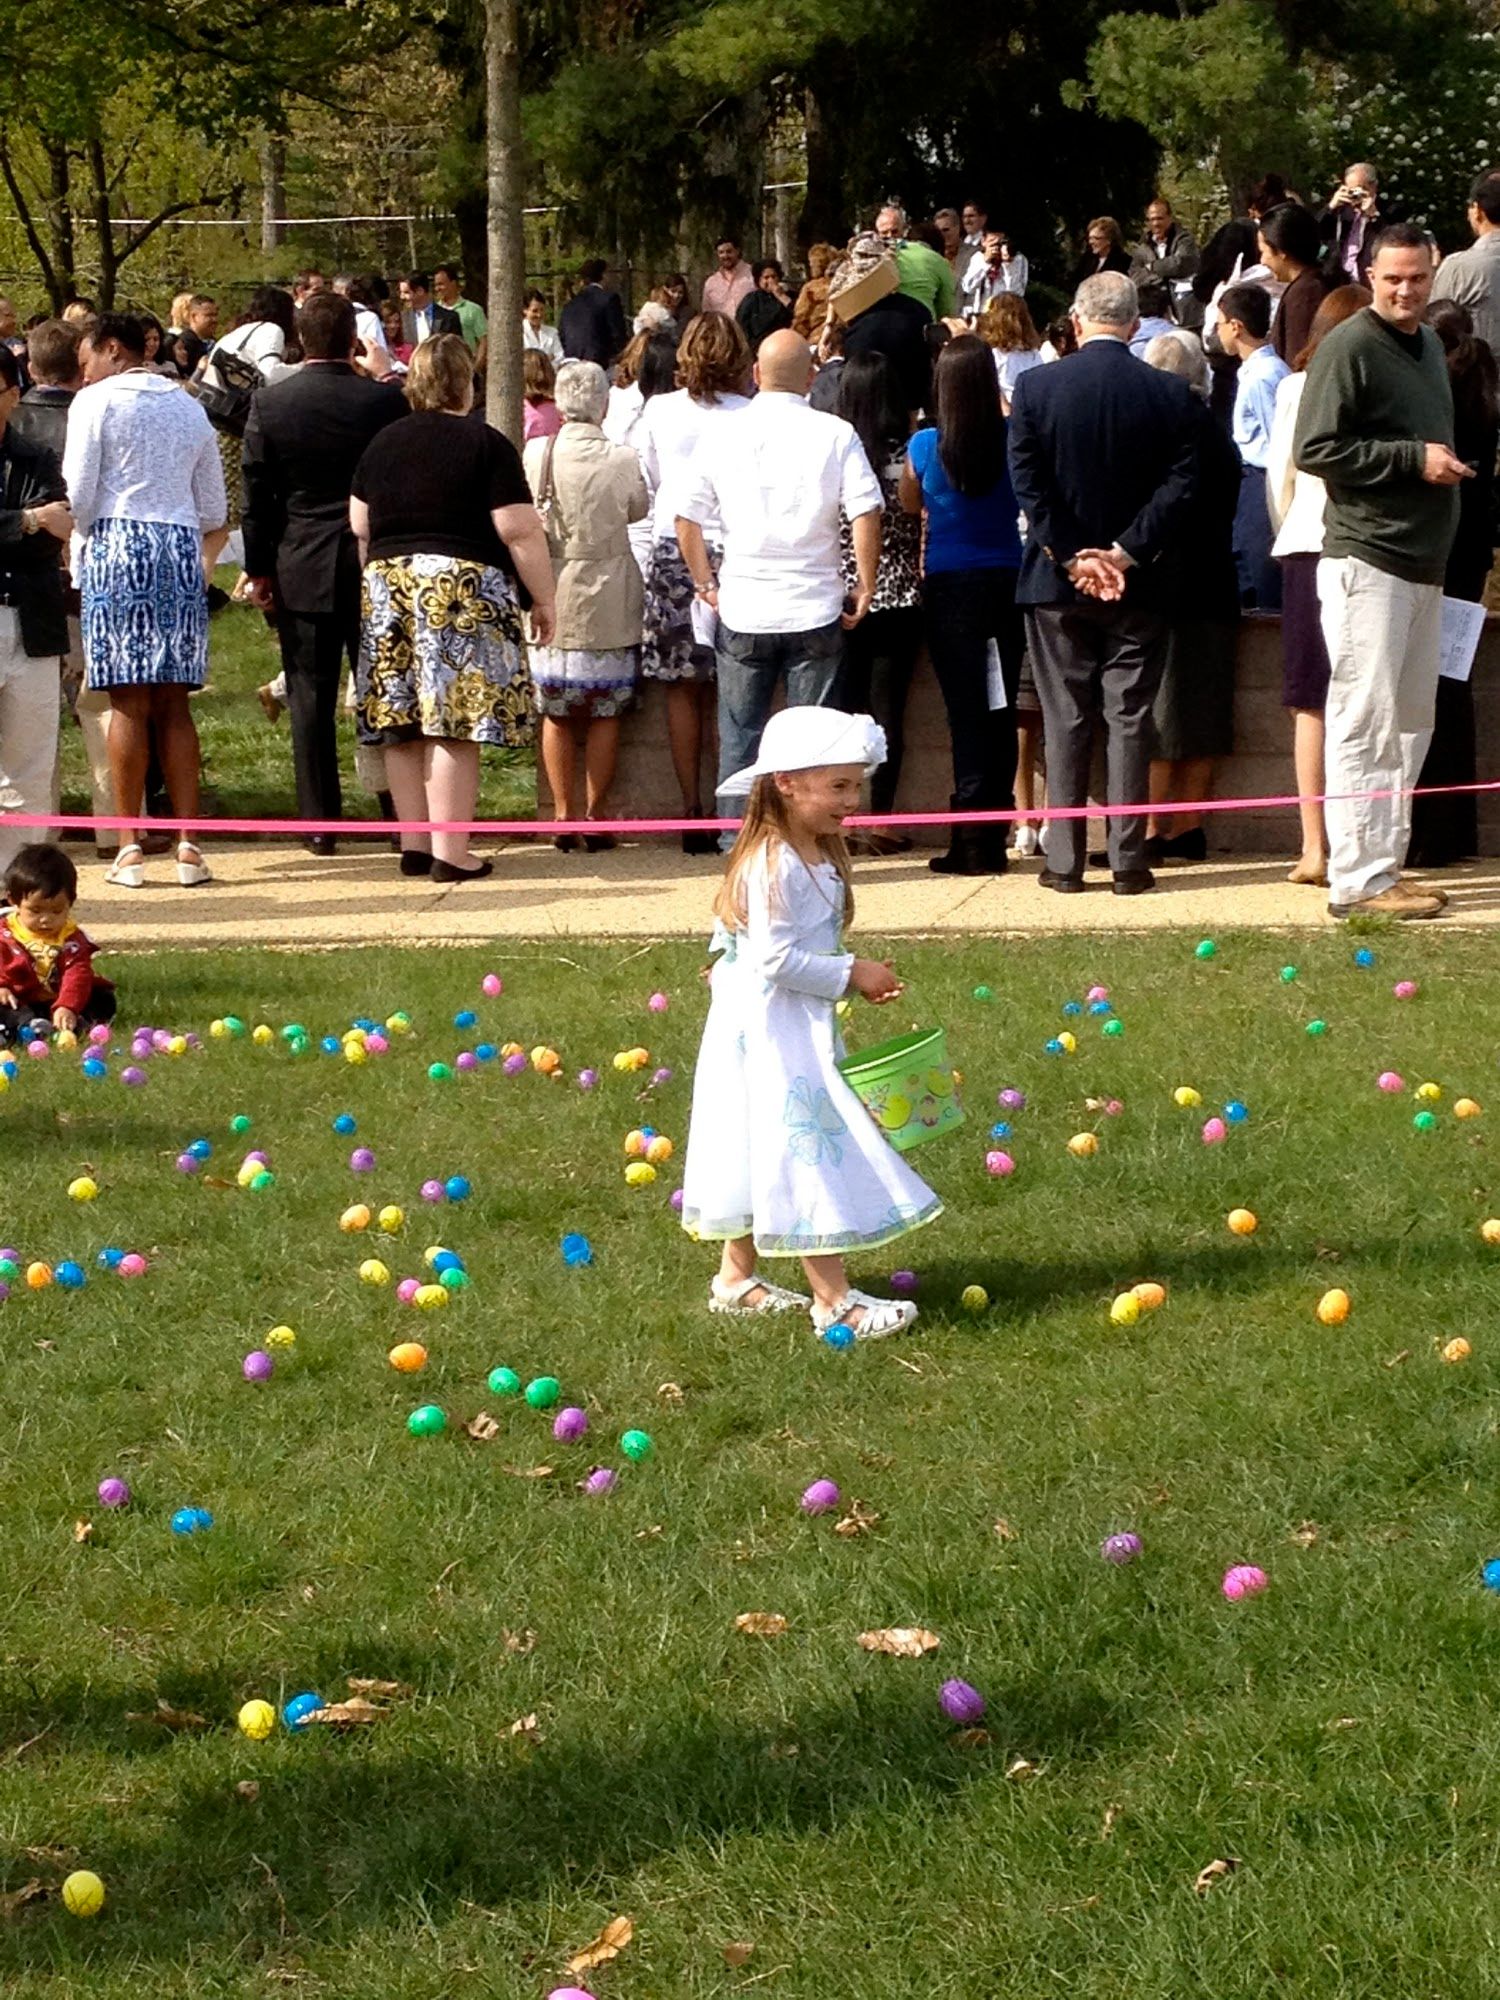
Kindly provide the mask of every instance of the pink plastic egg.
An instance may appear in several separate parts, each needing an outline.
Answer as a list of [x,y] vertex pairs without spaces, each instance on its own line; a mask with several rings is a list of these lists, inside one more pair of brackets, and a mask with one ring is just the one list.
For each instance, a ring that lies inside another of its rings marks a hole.
[[1394,1094],[1405,1090],[1404,1081],[1399,1073],[1387,1070],[1381,1073],[1377,1079],[1378,1088],[1385,1092]]
[[374,1056],[386,1053],[390,1046],[389,1040],[385,1035],[378,1032],[372,1032],[365,1035],[364,1046],[367,1054]]
[[1086,996],[1089,1002],[1103,1001],[1109,997],[1109,989],[1102,985],[1094,985],[1089,988]]
[[1223,1119],[1216,1116],[1207,1120],[1203,1125],[1201,1135],[1203,1143],[1211,1145],[1222,1142],[1227,1134],[1227,1127]]
[[503,991],[503,981],[499,976],[492,972],[485,974],[481,981],[481,990],[486,997],[494,998],[500,996]]
[[1268,1579],[1264,1570],[1252,1565],[1238,1565],[1230,1568],[1225,1572],[1222,1583],[1222,1591],[1225,1598],[1234,1601],[1263,1592],[1268,1586]]
[[444,1184],[441,1180],[429,1179],[422,1184],[421,1191],[421,1198],[425,1201],[435,1204],[443,1202],[446,1198],[446,1192]]
[[1002,1150],[991,1150],[986,1153],[985,1163],[987,1172],[993,1177],[1006,1177],[1015,1171],[1015,1162],[1009,1154]]
[[34,1038],[25,1045],[28,1055],[32,1058],[38,1060],[46,1059],[49,1054],[48,1044],[40,1038]]
[[143,1275],[148,1268],[147,1259],[139,1253],[131,1252],[122,1257],[117,1267],[120,1277],[133,1278]]
[[670,1003],[667,995],[658,991],[650,996],[647,1004],[650,1011],[654,1013],[664,1013],[668,1010]]
[[592,1470],[583,1483],[585,1491],[591,1495],[602,1495],[611,1491],[616,1483],[617,1475],[610,1467],[599,1467]]
[[1417,982],[1409,980],[1402,980],[1395,983],[1393,987],[1393,996],[1398,1000],[1406,1000],[1415,996],[1418,990]]
[[111,1031],[109,1025],[102,1023],[96,1023],[89,1030],[88,1039],[90,1043],[96,1046],[102,1046],[108,1043],[111,1038]]
[[397,1299],[404,1304],[410,1304],[421,1287],[421,1281],[415,1277],[407,1277],[400,1280],[396,1288]]

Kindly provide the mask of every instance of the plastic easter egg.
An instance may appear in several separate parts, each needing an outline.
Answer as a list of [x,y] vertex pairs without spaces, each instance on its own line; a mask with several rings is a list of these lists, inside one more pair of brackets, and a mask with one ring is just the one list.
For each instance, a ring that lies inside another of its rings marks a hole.
[[856,1337],[854,1329],[845,1322],[835,1322],[823,1331],[822,1338],[825,1344],[836,1351],[847,1349],[855,1343]]
[[520,1377],[513,1369],[503,1366],[498,1366],[491,1370],[487,1380],[487,1385],[491,1394],[498,1396],[514,1396],[520,1394],[522,1386]]
[[644,1131],[639,1129],[632,1129],[626,1136],[623,1142],[623,1150],[626,1157],[632,1159],[642,1157],[646,1149],[647,1141]]
[[67,1191],[70,1199],[80,1203],[92,1201],[97,1198],[99,1191],[97,1182],[91,1177],[86,1175],[77,1177],[69,1183]]
[[251,1129],[252,1119],[246,1114],[241,1113],[233,1115],[229,1122],[229,1129],[234,1136],[242,1136]]
[[1071,1155],[1078,1158],[1090,1158],[1097,1154],[1099,1147],[1097,1135],[1090,1131],[1083,1131],[1073,1135],[1067,1142],[1067,1148]]
[[1500,1246],[1500,1218],[1491,1218],[1484,1221],[1480,1226],[1480,1233],[1483,1241],[1490,1246]]
[[440,1204],[446,1200],[445,1186],[443,1182],[434,1178],[423,1181],[420,1192],[422,1199],[431,1204]]
[[299,1732],[307,1727],[309,1718],[324,1707],[321,1695],[311,1691],[304,1691],[291,1698],[283,1708],[281,1718],[284,1725],[289,1731]]
[[633,1462],[640,1463],[650,1458],[654,1451],[654,1442],[648,1433],[638,1429],[629,1429],[622,1434],[620,1440],[620,1450]]
[[388,1018],[385,1025],[388,1033],[398,1036],[403,1035],[409,1032],[412,1024],[410,1014],[404,1010],[398,1010]]
[[552,1376],[539,1376],[528,1383],[524,1392],[527,1404],[535,1410],[544,1410],[553,1407],[559,1400],[561,1391],[558,1379]]
[[990,1303],[989,1295],[983,1286],[976,1284],[970,1284],[963,1289],[960,1301],[965,1310],[976,1315],[986,1310]]
[[1287,964],[1280,969],[1279,977],[1282,983],[1291,983],[1295,981],[1298,975],[1298,969],[1295,965]]
[[286,1324],[278,1324],[269,1330],[265,1338],[265,1346],[272,1351],[288,1351],[295,1347],[297,1337],[293,1328]]
[[425,1366],[428,1357],[426,1348],[418,1342],[403,1342],[396,1345],[389,1351],[388,1362],[397,1372],[408,1373],[420,1372]]
[[653,1184],[656,1178],[656,1169],[645,1160],[634,1160],[625,1168],[624,1175],[627,1185],[635,1190]]
[[1413,1128],[1419,1133],[1426,1133],[1435,1129],[1438,1121],[1436,1115],[1429,1110],[1423,1110],[1416,1113],[1413,1118]]
[[1246,1123],[1250,1116],[1248,1108],[1242,1101],[1235,1099],[1226,1103],[1223,1114],[1227,1122],[1234,1124]]
[[365,1038],[364,1045],[365,1052],[372,1057],[383,1055],[388,1051],[390,1044],[386,1036],[377,1031],[369,1033]]
[[1008,1140],[1012,1135],[1012,1125],[1007,1121],[996,1121],[991,1125],[989,1135],[992,1140],[999,1141]]
[[651,994],[647,1002],[648,1009],[654,1013],[660,1014],[667,1012],[670,1005],[669,996],[659,991]]
[[54,1282],[64,1289],[74,1290],[83,1288],[86,1282],[86,1275],[82,1267],[76,1260],[61,1260],[54,1269]]
[[146,1082],[146,1075],[143,1069],[135,1065],[131,1065],[122,1069],[120,1073],[120,1082],[128,1087],[142,1087]]
[[986,1172],[993,1177],[1007,1177],[1015,1171],[1015,1161],[1006,1151],[996,1149],[987,1152],[985,1158]]
[[573,1442],[583,1437],[589,1428],[588,1418],[585,1411],[575,1406],[568,1406],[559,1411],[553,1422],[552,1429],[553,1438],[560,1442]]
[[592,1263],[593,1259],[592,1247],[587,1237],[577,1232],[569,1232],[562,1237],[560,1247],[564,1262],[571,1267],[584,1266]]
[[1441,1348],[1440,1353],[1443,1362],[1450,1365],[1460,1364],[1470,1358],[1472,1353],[1471,1343],[1465,1337],[1459,1336],[1450,1340]]
[[54,1278],[52,1268],[44,1262],[37,1260],[28,1265],[26,1272],[26,1283],[31,1290],[42,1290],[52,1285]]
[[453,1080],[454,1073],[450,1065],[439,1061],[428,1066],[427,1074],[430,1080],[439,1082]]
[[1213,1145],[1221,1142],[1227,1137],[1227,1127],[1224,1120],[1216,1116],[1205,1121],[1201,1131],[1201,1137],[1204,1144]]
[[482,992],[486,997],[493,998],[499,997],[503,991],[503,980],[496,974],[491,972],[484,975],[480,983]]
[[1347,1292],[1340,1288],[1331,1288],[1320,1298],[1316,1310],[1317,1317],[1322,1324],[1331,1326],[1341,1324],[1348,1318],[1351,1308],[1351,1301]]
[[129,1252],[123,1255],[116,1267],[121,1277],[129,1279],[144,1275],[148,1267],[148,1260],[141,1253]]
[[1132,1291],[1126,1291],[1117,1295],[1111,1304],[1109,1318],[1114,1325],[1133,1325],[1139,1320],[1142,1309],[1140,1302]]
[[351,1205],[343,1211],[339,1218],[339,1227],[342,1233],[360,1233],[368,1228],[371,1220],[371,1212],[368,1206],[362,1203]]
[[1218,947],[1213,939],[1205,938],[1196,945],[1194,954],[1197,959],[1204,961],[1214,958],[1217,954]]
[[1453,1110],[1454,1116],[1463,1120],[1471,1119],[1481,1115],[1481,1107],[1476,1101],[1468,1097],[1462,1097],[1454,1101]]
[[187,1537],[209,1530],[213,1525],[213,1516],[206,1510],[190,1506],[177,1509],[170,1518],[170,1530],[177,1537]]
[[1247,1208],[1239,1207],[1230,1211],[1226,1219],[1230,1232],[1238,1236],[1248,1236],[1254,1234],[1258,1226],[1257,1216]]
[[464,1268],[462,1259],[452,1250],[439,1246],[432,1246],[425,1254],[424,1260],[439,1279],[446,1271]]
[[515,1076],[524,1073],[528,1066],[524,1052],[517,1051],[504,1057],[501,1065],[503,1073],[508,1076]]
[[1327,1023],[1321,1019],[1314,1019],[1306,1024],[1305,1031],[1310,1038],[1323,1038],[1327,1032]]
[[[108,1064],[96,1056],[89,1056],[81,1063],[81,1073],[91,1081],[99,1080],[108,1075]],[[0,1077],[0,1089],[5,1088],[4,1079]]]
[[478,1068],[478,1056],[473,1051],[465,1050],[459,1053],[455,1059],[455,1069],[460,1073],[469,1074]]
[[1383,1092],[1390,1094],[1395,1094],[1404,1090],[1405,1086],[1403,1078],[1396,1072],[1389,1070],[1380,1073],[1377,1079],[1377,1086]]
[[424,1405],[413,1411],[406,1422],[411,1436],[428,1437],[440,1434],[445,1430],[447,1421],[445,1412],[438,1405]]
[[460,1203],[468,1199],[472,1191],[470,1181],[464,1175],[453,1175],[444,1182],[444,1191],[448,1202]]
[[50,1051],[47,1042],[38,1038],[28,1041],[25,1046],[28,1056],[38,1060],[44,1060],[49,1057]]
[[605,1467],[595,1467],[581,1484],[585,1492],[593,1496],[601,1496],[611,1491],[617,1482],[617,1476],[613,1469]]
[[369,1147],[357,1147],[351,1154],[348,1162],[351,1171],[361,1174],[373,1172],[377,1166],[376,1154]]
[[369,1286],[386,1286],[390,1281],[390,1270],[381,1260],[371,1258],[361,1262],[358,1272],[360,1280]]
[[825,1478],[813,1481],[802,1493],[799,1504],[802,1511],[808,1514],[820,1514],[830,1511],[838,1506],[841,1498],[840,1489],[834,1481]]
[[404,1211],[397,1205],[387,1205],[381,1208],[376,1219],[379,1227],[384,1233],[391,1234],[399,1232],[405,1223]]
[[647,1145],[646,1152],[647,1162],[655,1166],[665,1164],[674,1154],[674,1145],[670,1138],[662,1134],[657,1134],[651,1138]]
[[1434,1082],[1428,1081],[1417,1086],[1413,1094],[1417,1101],[1426,1104],[1434,1103],[1440,1101],[1442,1094],[1441,1086]]
[[276,1185],[276,1175],[268,1169],[261,1168],[251,1178],[249,1185],[252,1191],[259,1192],[265,1192],[271,1190]]
[[190,1176],[195,1174],[199,1171],[201,1163],[196,1155],[188,1150],[178,1155],[175,1163],[177,1171]]
[[420,1285],[413,1296],[413,1303],[420,1309],[425,1311],[441,1309],[447,1305],[450,1294],[441,1283]]
[[1166,1287],[1157,1281],[1142,1281],[1130,1288],[1132,1293],[1139,1303],[1143,1311],[1155,1311],[1164,1304],[1167,1296]]
[[1065,1017],[1074,1018],[1080,1016],[1083,1010],[1081,1004],[1075,1000],[1069,1000],[1063,1004],[1061,1011]]
[[982,1719],[986,1711],[985,1699],[973,1686],[959,1679],[948,1679],[942,1683],[938,1696],[939,1705],[947,1719],[964,1726],[973,1726]]
[[985,1003],[993,1000],[993,990],[986,984],[975,985],[971,996],[976,1002]]
[[260,1348],[249,1352],[244,1358],[242,1364],[242,1373],[245,1380],[254,1383],[260,1383],[270,1380],[274,1372],[274,1362],[270,1353]]
[[421,1288],[421,1280],[414,1277],[405,1277],[396,1285],[396,1297],[401,1304],[414,1304],[416,1295]]
[[339,1055],[342,1046],[338,1038],[330,1035],[322,1038],[320,1042],[320,1050],[327,1055]]
[[357,1122],[353,1115],[347,1113],[343,1113],[336,1116],[332,1121],[332,1130],[339,1136],[352,1136],[357,1130]]
[[91,1870],[74,1870],[66,1877],[62,1886],[62,1898],[64,1906],[71,1915],[81,1918],[92,1918],[100,1912],[106,1899],[105,1887],[100,1877]]
[[1128,1531],[1109,1535],[1101,1544],[1100,1553],[1105,1561],[1117,1566],[1123,1566],[1135,1560],[1142,1552],[1143,1545],[1139,1535]]
[[447,1291],[451,1293],[465,1290],[470,1284],[469,1274],[460,1265],[455,1263],[444,1269],[440,1274],[438,1282]]
[[1393,987],[1393,997],[1399,1000],[1405,1000],[1415,997],[1418,990],[1417,983],[1410,980],[1403,980],[1395,983]]
[[1225,1572],[1221,1586],[1224,1597],[1232,1602],[1264,1592],[1268,1586],[1268,1578],[1263,1570],[1253,1565],[1235,1565]]
[[997,1101],[1001,1108],[1012,1111],[1020,1111],[1025,1109],[1027,1101],[1024,1091],[1011,1087],[1003,1089],[998,1093]]
[[1116,1018],[1110,1018],[1103,1023],[1102,1034],[1111,1038],[1118,1038],[1124,1035],[1124,1023]]
[[1196,1108],[1202,1104],[1201,1092],[1191,1086],[1179,1086],[1172,1091],[1173,1103],[1180,1108]]
[[453,1016],[453,1024],[456,1030],[465,1031],[475,1026],[477,1021],[477,1016],[472,1009],[461,1009]]
[[97,1497],[100,1505],[109,1509],[119,1509],[128,1505],[131,1498],[131,1492],[127,1481],[115,1476],[109,1476],[100,1482],[97,1489]]
[[1077,1046],[1076,1038],[1071,1031],[1064,1030],[1057,1038],[1063,1051],[1070,1054],[1076,1052]]
[[596,1069],[586,1068],[579,1072],[576,1081],[579,1088],[585,1091],[590,1091],[596,1087],[598,1080],[598,1073]]
[[1500,1593],[1500,1558],[1491,1558],[1484,1563],[1482,1569],[1482,1580],[1485,1588],[1491,1592]]
[[242,1705],[237,1716],[237,1727],[251,1741],[262,1741],[268,1738],[274,1729],[276,1721],[276,1711],[270,1703],[262,1699],[252,1699]]

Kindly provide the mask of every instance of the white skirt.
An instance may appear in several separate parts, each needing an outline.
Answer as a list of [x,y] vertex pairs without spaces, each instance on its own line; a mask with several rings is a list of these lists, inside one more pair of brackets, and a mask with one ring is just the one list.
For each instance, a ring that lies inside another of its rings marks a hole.
[[943,1203],[896,1153],[836,1066],[841,1051],[832,1003],[782,988],[770,988],[727,955],[716,963],[711,980],[712,1002],[697,1065],[684,1177],[682,1224],[696,1240],[721,1241],[752,1235],[758,1254],[769,1257],[832,1254],[879,1247],[937,1218]]

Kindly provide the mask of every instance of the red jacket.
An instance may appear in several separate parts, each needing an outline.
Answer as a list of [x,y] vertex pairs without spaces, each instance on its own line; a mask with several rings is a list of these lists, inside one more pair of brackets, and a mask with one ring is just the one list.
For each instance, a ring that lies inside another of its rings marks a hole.
[[85,1012],[96,987],[110,990],[111,982],[94,973],[92,962],[95,947],[82,930],[74,930],[61,946],[53,968],[51,989],[44,984],[27,949],[14,937],[7,922],[0,920],[0,986],[8,989],[23,1003],[49,1012],[61,1007],[80,1015]]

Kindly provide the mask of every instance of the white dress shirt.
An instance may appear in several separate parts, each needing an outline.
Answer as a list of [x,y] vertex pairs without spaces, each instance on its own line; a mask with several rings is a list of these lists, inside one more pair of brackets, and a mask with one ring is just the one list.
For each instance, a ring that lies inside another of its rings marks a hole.
[[1277,559],[1296,554],[1323,554],[1326,490],[1322,479],[1296,469],[1293,454],[1295,429],[1307,378],[1305,370],[1286,375],[1277,385],[1266,475],[1267,504],[1275,535],[1272,553]]
[[222,527],[228,514],[217,438],[200,404],[176,380],[132,369],[80,389],[69,409],[63,473],[80,540],[86,539],[98,521],[108,518],[187,526],[196,534]]
[[1233,412],[1232,435],[1245,467],[1266,470],[1278,385],[1291,372],[1286,363],[1267,342],[1242,359],[1237,378]]
[[982,251],[975,251],[961,279],[962,309],[966,317],[975,318],[997,297],[1007,293],[1024,297],[1029,281],[1029,263],[1023,254],[1013,252],[1011,258],[992,271]]
[[530,322],[522,318],[523,349],[535,349],[547,355],[557,366],[561,366],[565,358],[560,335],[556,327],[546,323],[539,329],[533,328]]
[[[652,397],[644,409],[631,438],[654,500],[653,533],[656,540],[675,541],[675,519],[684,509],[677,503],[701,441],[707,433],[716,436],[724,418],[749,406],[748,397],[728,394],[715,403],[696,401],[685,388]],[[698,517],[707,543],[716,550],[723,546],[724,532],[716,511]]]
[[840,617],[845,599],[840,564],[840,514],[852,520],[884,508],[881,486],[852,427],[841,418],[811,409],[804,396],[763,389],[749,405],[718,424],[696,452],[676,505],[678,514],[703,526],[718,518],[724,526],[724,554],[719,577],[719,615],[725,627],[746,634],[797,633],[825,628]]

